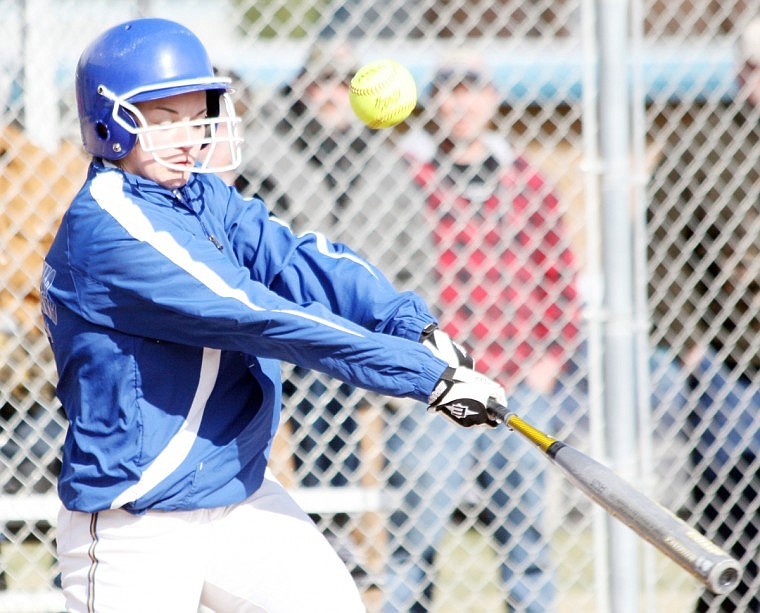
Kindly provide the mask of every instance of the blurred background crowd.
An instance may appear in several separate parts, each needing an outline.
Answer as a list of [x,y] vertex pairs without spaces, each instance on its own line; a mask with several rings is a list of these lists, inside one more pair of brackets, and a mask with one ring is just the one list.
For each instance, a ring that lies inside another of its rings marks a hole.
[[[760,15],[754,2],[731,0],[596,2],[589,0],[406,0],[402,1],[196,0],[0,0],[0,440],[0,610],[55,610],[54,495],[64,418],[54,394],[55,371],[38,312],[41,259],[87,168],[77,129],[72,73],[83,44],[109,25],[142,15],[177,19],[200,35],[220,71],[233,79],[245,136],[244,164],[225,179],[245,194],[263,197],[271,212],[301,231],[317,230],[359,249],[400,288],[420,292],[437,310],[443,327],[470,350],[480,368],[506,386],[512,410],[601,459],[733,553],[746,569],[740,589],[719,599],[703,592],[691,578],[596,511],[525,443],[505,430],[471,433],[427,414],[422,405],[389,400],[285,364],[284,420],[272,457],[273,469],[300,497],[361,584],[370,610],[419,611],[760,611],[758,571],[760,476]],[[386,56],[397,60],[413,71],[421,99],[411,118],[392,130],[371,131],[353,116],[347,98],[348,80],[361,64]]]

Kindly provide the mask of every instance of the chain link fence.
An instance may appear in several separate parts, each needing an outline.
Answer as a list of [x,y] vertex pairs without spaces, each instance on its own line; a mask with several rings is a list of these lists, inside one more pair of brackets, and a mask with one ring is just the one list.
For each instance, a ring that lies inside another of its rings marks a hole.
[[[55,368],[40,324],[38,287],[41,262],[62,213],[83,179],[88,162],[80,149],[72,73],[84,44],[110,25],[142,15],[178,19],[202,37],[219,69],[234,78],[247,138],[244,166],[231,180],[245,193],[258,195],[297,231],[319,230],[350,245],[379,265],[400,288],[421,292],[486,371],[506,384],[520,411],[604,462],[613,456],[605,438],[611,407],[594,408],[606,366],[595,350],[595,333],[604,329],[605,286],[597,251],[607,232],[599,212],[608,204],[598,182],[607,161],[599,154],[598,33],[602,4],[587,0],[391,0],[387,2],[132,0],[0,0],[0,111],[0,237],[0,486],[0,611],[60,611],[55,554],[56,474],[66,415],[54,396]],[[630,43],[630,131],[630,231],[643,264],[634,279],[644,314],[634,315],[633,328],[648,348],[650,366],[639,394],[633,465],[615,466],[653,496],[730,549],[748,569],[748,590],[711,601],[702,610],[756,610],[758,536],[758,410],[760,235],[760,99],[754,104],[736,52],[739,35],[756,14],[748,1],[646,1],[626,3]],[[600,513],[514,434],[501,429],[484,438],[457,430],[419,405],[382,398],[286,364],[283,421],[271,465],[338,548],[365,595],[369,610],[412,610],[414,601],[433,611],[501,611],[515,595],[540,558],[544,577],[530,589],[554,586],[558,611],[617,611],[608,529]],[[511,183],[502,209],[492,211],[487,197],[463,208],[454,185],[441,197],[425,180],[425,156],[444,146],[443,103],[430,85],[443,61],[464,73],[474,66],[497,88],[500,105],[490,127],[508,151]],[[359,65],[385,56],[410,68],[420,88],[420,103],[410,119],[393,130],[370,131],[353,118],[340,88]],[[636,598],[627,610],[692,611],[702,592],[694,579],[642,544],[634,573]],[[535,382],[534,374],[546,354],[562,355],[565,375],[557,388]],[[412,559],[433,579],[432,587],[403,579]]]

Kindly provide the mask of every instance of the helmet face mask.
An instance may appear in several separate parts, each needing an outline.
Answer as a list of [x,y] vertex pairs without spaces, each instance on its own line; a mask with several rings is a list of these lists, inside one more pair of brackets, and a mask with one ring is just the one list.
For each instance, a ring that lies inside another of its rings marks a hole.
[[[162,19],[138,19],[110,28],[89,45],[82,54],[77,67],[76,90],[80,125],[84,147],[93,156],[113,161],[123,159],[137,144],[153,156],[156,162],[168,168],[188,172],[221,172],[234,169],[240,164],[242,138],[239,133],[239,121],[229,94],[231,90],[230,79],[216,75],[203,45],[193,33],[178,23]],[[151,126],[137,107],[139,103],[166,98],[196,91],[206,91],[209,110],[208,117]],[[167,161],[161,153],[168,150],[199,145],[203,148],[200,162],[178,164]],[[173,135],[185,135],[177,140],[165,141],[170,129]],[[227,149],[218,155],[211,155],[221,148]]]
[[[241,144],[243,140],[239,133],[241,119],[236,114],[233,101],[227,92],[220,93],[218,106],[221,112],[214,116],[207,116],[201,119],[191,119],[168,123],[151,124],[136,105],[129,101],[151,91],[149,88],[143,88],[118,96],[104,87],[100,87],[100,94],[113,101],[111,120],[128,134],[132,135],[146,153],[150,153],[157,163],[169,169],[187,172],[210,173],[224,172],[237,168],[241,160]],[[175,151],[179,148],[191,148],[199,145],[204,155],[199,163],[192,162],[185,164],[171,162],[163,157],[162,153]],[[177,134],[185,134],[184,138],[168,140],[161,137],[170,132]],[[192,83],[175,82],[173,89],[190,87]],[[227,150],[218,157],[214,155],[219,148]],[[211,160],[226,160],[220,164]],[[218,83],[221,79],[214,78],[214,82]],[[196,128],[203,128],[202,132]]]

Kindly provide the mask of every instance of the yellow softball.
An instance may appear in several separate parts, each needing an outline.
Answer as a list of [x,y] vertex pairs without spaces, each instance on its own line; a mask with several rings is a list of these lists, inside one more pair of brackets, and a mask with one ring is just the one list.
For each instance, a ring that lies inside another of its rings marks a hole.
[[413,76],[404,66],[394,60],[384,59],[368,63],[359,69],[350,82],[349,96],[351,107],[358,118],[371,128],[375,129],[392,127],[407,118],[416,106],[417,98],[417,90]]

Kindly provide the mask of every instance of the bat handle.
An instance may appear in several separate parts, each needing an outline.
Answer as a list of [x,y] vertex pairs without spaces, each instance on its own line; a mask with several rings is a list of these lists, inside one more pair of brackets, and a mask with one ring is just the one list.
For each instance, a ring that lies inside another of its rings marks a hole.
[[499,404],[494,398],[490,398],[487,405],[487,410],[488,414],[491,418],[508,426],[508,422],[510,414],[506,406]]
[[552,456],[565,444],[539,430],[530,424],[526,422],[516,414],[510,413],[508,409],[491,398],[488,403],[487,410],[489,414],[493,419],[502,423],[512,430],[516,431],[529,441],[536,445],[544,452]]

